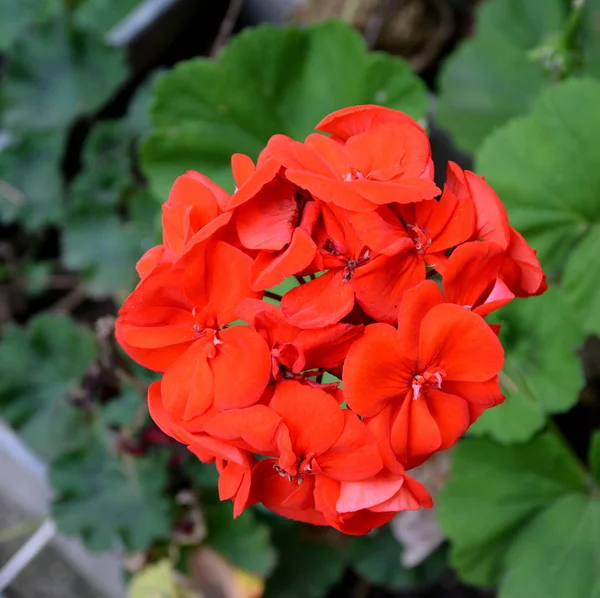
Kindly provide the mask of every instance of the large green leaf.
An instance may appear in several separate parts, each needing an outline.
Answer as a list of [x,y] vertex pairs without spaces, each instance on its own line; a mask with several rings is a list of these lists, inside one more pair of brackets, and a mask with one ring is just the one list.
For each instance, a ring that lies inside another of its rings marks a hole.
[[26,330],[13,326],[5,328],[0,346],[0,415],[19,430],[24,439],[46,459],[50,459],[61,451],[79,444],[87,433],[89,420],[88,414],[73,407],[71,400],[86,371],[96,356],[96,347],[93,333],[65,316],[45,314],[33,319]]
[[[462,440],[454,451],[452,478],[438,497],[438,516],[443,529],[453,545],[452,562],[466,582],[485,585],[500,584],[500,595],[504,598],[556,598],[591,597],[599,594],[577,592],[582,586],[574,583],[569,594],[562,582],[552,585],[541,578],[555,577],[556,568],[560,566],[560,571],[568,570],[571,579],[579,575],[589,583],[588,591],[600,582],[600,570],[589,566],[590,559],[595,558],[586,534],[596,533],[596,552],[599,524],[591,519],[585,523],[597,526],[594,532],[582,530],[578,523],[577,510],[582,515],[579,505],[587,504],[584,510],[598,511],[598,499],[587,496],[586,476],[569,450],[550,432],[519,445],[501,446],[488,439]],[[534,578],[540,583],[535,587]],[[570,526],[562,524],[569,520]]]
[[55,129],[67,126],[78,116],[94,112],[109,98],[124,80],[126,73],[121,52],[107,46],[93,36],[82,34],[70,28],[64,15],[37,25],[15,45],[13,56],[3,77],[0,100],[2,104],[2,125],[13,131],[28,131],[34,129]]
[[567,81],[543,93],[535,103],[529,115],[514,120],[488,138],[477,156],[478,169],[496,190],[506,205],[513,224],[539,252],[543,266],[555,279],[566,269],[565,279],[567,295],[585,323],[585,329],[593,331],[600,331],[600,319],[595,301],[598,295],[593,282],[597,277],[598,225],[600,221],[600,174],[596,149],[600,132],[600,82],[589,79]]
[[579,393],[584,384],[580,361],[576,352],[583,339],[582,329],[566,303],[563,292],[551,287],[543,296],[516,301],[502,309],[495,319],[502,324],[501,339],[506,351],[506,362],[500,378],[506,399],[503,404],[485,412],[470,430],[474,434],[488,434],[501,443],[521,442],[527,440],[545,424],[547,414],[564,412],[577,402]]
[[[600,278],[600,234],[600,222],[589,228],[585,237],[574,250],[570,256],[566,268],[564,278],[564,287],[571,304],[581,318],[584,328],[588,332],[600,333],[600,286],[598,282]],[[600,195],[598,201],[598,208],[600,211]]]
[[404,110],[416,118],[424,118],[426,106],[425,87],[400,60],[383,54],[369,53],[359,35],[341,22],[325,22],[306,29],[267,26],[246,30],[232,40],[217,61],[198,59],[181,63],[160,79],[157,85],[152,110],[154,129],[142,147],[142,167],[158,197],[165,197],[174,179],[188,169],[199,170],[229,188],[232,183],[229,167],[231,155],[236,152],[246,153],[255,158],[272,134],[282,133],[301,139],[329,112],[354,104],[377,103]]
[[277,555],[271,543],[269,527],[258,521],[252,511],[247,510],[234,520],[232,514],[232,506],[230,502],[223,503],[204,504],[204,513],[208,529],[208,533],[205,542],[232,562],[239,567],[263,576],[268,575],[275,565]]
[[576,494],[564,496],[546,509],[524,530],[508,553],[506,560],[506,571],[498,598],[599,598],[600,592],[600,498],[591,499],[583,495]]
[[88,444],[81,448],[61,454],[51,465],[51,483],[57,494],[52,507],[53,515],[60,530],[66,533],[80,536],[92,550],[104,550],[116,547],[120,542],[129,550],[143,550],[149,547],[155,540],[168,537],[170,526],[169,502],[164,494],[166,482],[166,462],[162,457],[135,457],[114,455],[104,437],[90,438]]
[[16,197],[10,197],[0,189],[0,221],[9,222],[18,220],[28,229],[34,229],[44,224],[59,222],[63,215],[62,193],[63,194],[60,166],[66,133],[62,130],[50,130],[48,131],[32,131],[14,138],[4,149],[0,149],[0,179],[11,186],[12,196],[16,193]]
[[566,15],[566,3],[561,0],[546,0],[541,9],[539,0],[488,0],[478,11],[475,36],[463,42],[455,53],[445,62],[440,81],[440,91],[437,113],[440,124],[449,131],[460,146],[468,150],[475,150],[489,133],[513,117],[524,113],[542,89],[552,82],[552,77],[544,71],[542,65],[533,61],[527,54],[540,45],[550,34],[558,32],[563,28]]
[[264,598],[321,598],[327,594],[328,590],[340,580],[344,572],[345,560],[342,551],[323,541],[309,526],[297,524],[286,520],[275,519],[272,526],[274,543],[278,550],[278,561],[276,567],[267,581]]

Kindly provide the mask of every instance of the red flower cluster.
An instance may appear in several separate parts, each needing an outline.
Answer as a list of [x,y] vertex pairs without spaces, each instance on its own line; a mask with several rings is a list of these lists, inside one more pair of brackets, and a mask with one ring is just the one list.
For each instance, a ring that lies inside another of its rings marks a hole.
[[[246,155],[234,155],[231,161],[237,188],[232,196],[202,175],[191,171],[177,179],[163,208],[163,244],[150,249],[137,264],[141,281],[122,307],[115,331],[122,348],[137,362],[165,375],[149,389],[149,410],[157,425],[205,462],[217,462],[220,498],[234,500],[234,515],[258,501],[283,516],[360,535],[389,521],[398,511],[433,506],[427,490],[405,472],[437,451],[451,447],[484,410],[503,401],[497,375],[503,365],[503,350],[495,330],[482,318],[514,298],[543,293],[546,280],[534,252],[510,225],[503,204],[483,179],[450,163],[443,193],[435,186],[429,141],[421,126],[403,113],[376,106],[357,106],[337,111],[324,119],[303,143],[276,134],[254,164]],[[299,282],[281,297],[269,290],[286,281]],[[323,382],[324,374],[339,378],[344,382]]]

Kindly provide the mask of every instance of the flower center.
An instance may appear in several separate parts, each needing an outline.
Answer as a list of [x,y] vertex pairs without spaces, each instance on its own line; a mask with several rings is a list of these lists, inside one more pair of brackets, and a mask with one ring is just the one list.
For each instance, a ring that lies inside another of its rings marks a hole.
[[358,169],[352,168],[351,168],[349,172],[344,176],[344,181],[349,181],[356,180],[365,179],[365,177]]
[[343,282],[349,282],[352,278],[357,267],[358,267],[369,261],[370,257],[370,251],[368,248],[363,252],[362,256],[357,259],[348,259],[345,267],[343,271]]
[[423,229],[416,225],[406,225],[409,230],[413,241],[415,245],[415,249],[418,253],[422,253],[431,245],[432,241],[428,234],[427,229]]
[[273,467],[281,477],[287,477],[290,482],[296,481],[299,486],[304,482],[304,476],[308,474],[313,474],[312,469],[311,460],[305,457],[301,457],[298,462],[298,463],[293,469],[294,474],[287,471],[278,464],[274,464]]
[[413,400],[417,400],[423,391],[425,393],[428,388],[440,389],[442,384],[442,379],[446,376],[446,372],[440,367],[426,368],[422,373],[413,375],[413,380],[411,385],[413,390]]

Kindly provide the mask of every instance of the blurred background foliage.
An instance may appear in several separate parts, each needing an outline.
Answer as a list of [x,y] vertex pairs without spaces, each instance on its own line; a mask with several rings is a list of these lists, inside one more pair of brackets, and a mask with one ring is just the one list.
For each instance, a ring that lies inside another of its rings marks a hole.
[[[49,465],[55,496],[52,514],[63,533],[81,537],[91,550],[116,549],[143,556],[132,567],[131,597],[142,598],[158,588],[166,598],[196,596],[203,568],[218,566],[233,581],[239,596],[296,598],[409,596],[531,598],[598,598],[600,594],[600,273],[600,172],[597,147],[600,133],[600,0],[486,0],[478,4],[456,0],[376,1],[305,2],[291,17],[308,25],[242,27],[253,20],[238,2],[184,4],[180,11],[160,15],[146,31],[124,40],[121,26],[143,3],[138,0],[1,0],[0,11],[0,414]],[[134,263],[158,239],[160,208],[175,177],[188,169],[199,170],[230,190],[229,158],[235,151],[255,156],[272,133],[285,133],[301,140],[328,111],[358,103],[377,103],[405,111],[431,129],[435,158],[447,158],[447,141],[440,142],[440,125],[466,154],[454,154],[486,177],[505,202],[512,223],[538,251],[551,285],[547,294],[503,308],[497,317],[508,356],[502,380],[507,402],[485,414],[453,451],[451,479],[446,468],[421,474],[439,493],[437,514],[410,521],[402,514],[391,526],[359,539],[282,520],[257,507],[233,521],[229,504],[218,503],[215,472],[162,434],[149,419],[143,400],[152,375],[133,364],[115,345],[111,329],[116,309],[136,283]],[[496,588],[480,591],[464,584]]]

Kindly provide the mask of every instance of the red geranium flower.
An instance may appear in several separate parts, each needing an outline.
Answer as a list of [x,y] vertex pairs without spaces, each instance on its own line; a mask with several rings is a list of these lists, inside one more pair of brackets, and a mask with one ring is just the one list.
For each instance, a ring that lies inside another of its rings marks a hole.
[[492,407],[503,400],[497,377],[504,360],[502,347],[497,337],[481,317],[460,306],[444,303],[444,298],[434,281],[426,281],[404,294],[400,305],[398,330],[387,324],[374,324],[367,327],[364,334],[351,348],[344,365],[343,378],[344,392],[348,405],[364,418],[381,418],[371,426],[379,430],[380,446],[388,456],[390,449],[402,464],[413,467],[435,451],[448,448],[462,435],[480,412],[480,407]]
[[441,192],[433,181],[433,171],[429,141],[423,129],[407,115],[374,106],[357,111],[346,110],[341,114],[335,112],[317,126],[320,130],[337,133],[333,138],[311,133],[302,144],[281,135],[273,136],[265,151],[286,168],[285,175],[287,179],[310,192],[313,196],[346,209],[361,212],[370,211],[390,202],[407,203],[433,198]]

